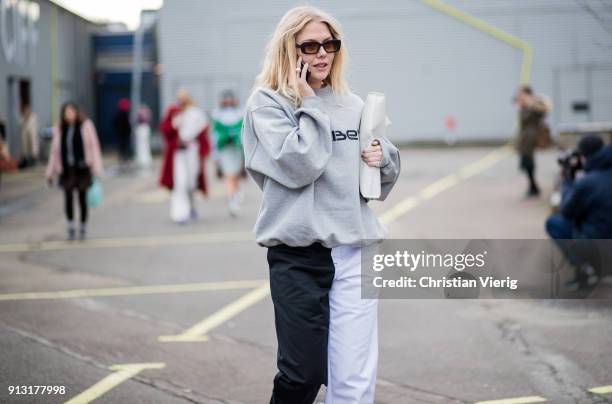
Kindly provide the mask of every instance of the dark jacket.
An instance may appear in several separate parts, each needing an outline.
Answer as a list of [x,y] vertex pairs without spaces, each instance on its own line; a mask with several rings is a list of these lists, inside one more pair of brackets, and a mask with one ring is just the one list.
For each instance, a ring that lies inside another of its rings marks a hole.
[[519,114],[519,132],[516,141],[516,148],[520,155],[532,155],[536,147],[539,133],[541,129],[541,125],[546,115],[547,108],[543,101],[536,99],[531,106],[521,108]]
[[563,185],[561,209],[562,215],[571,220],[579,237],[598,239],[612,239],[612,145],[608,145],[588,158],[585,164],[585,175],[576,181],[566,180]]

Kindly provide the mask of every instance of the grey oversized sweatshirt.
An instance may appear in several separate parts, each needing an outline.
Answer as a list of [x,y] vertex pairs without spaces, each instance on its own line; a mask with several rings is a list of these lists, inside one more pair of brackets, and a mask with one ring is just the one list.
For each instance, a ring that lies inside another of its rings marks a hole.
[[[273,90],[261,88],[255,90],[247,103],[242,135],[246,169],[264,194],[254,229],[257,244],[267,247],[282,244],[293,246],[307,246],[317,241],[329,248],[347,244],[362,245],[385,238],[387,233],[359,192],[359,167],[361,159],[359,128],[364,102],[355,94],[337,95],[328,87],[315,90],[316,95],[305,97],[301,107],[295,109],[290,100]],[[400,155],[398,150],[386,137],[380,139],[383,152],[381,175],[382,189],[381,200],[385,199],[393,187],[400,173]]]

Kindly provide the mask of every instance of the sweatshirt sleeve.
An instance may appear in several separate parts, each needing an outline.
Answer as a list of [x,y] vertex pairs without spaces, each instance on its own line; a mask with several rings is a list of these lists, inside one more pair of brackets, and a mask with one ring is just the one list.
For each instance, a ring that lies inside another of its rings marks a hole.
[[377,200],[384,201],[391,191],[395,184],[399,176],[401,170],[400,151],[385,137],[383,136],[378,138],[382,148],[383,156],[380,169],[381,175],[381,197]]
[[322,111],[322,100],[316,96],[308,96],[303,99],[302,106],[295,111],[295,119],[287,115],[286,111],[279,106],[274,105],[260,106],[248,112],[246,117],[245,126],[247,132],[244,144],[246,160],[246,168],[254,172],[270,178],[289,188],[295,189],[300,188],[312,183],[323,173],[332,153],[332,142],[330,134],[330,120],[328,115]]

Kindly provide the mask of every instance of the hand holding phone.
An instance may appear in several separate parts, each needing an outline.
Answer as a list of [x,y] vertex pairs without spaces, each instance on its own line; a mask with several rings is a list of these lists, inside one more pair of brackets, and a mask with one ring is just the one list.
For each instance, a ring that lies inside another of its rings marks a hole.
[[[310,79],[311,74],[310,70],[307,70],[306,73],[306,81],[308,82]],[[300,70],[301,68],[300,75],[303,70],[305,65],[303,61],[301,63]]]
[[308,63],[304,63],[299,56],[297,65],[301,67],[295,69],[298,76],[298,86],[300,93],[303,97],[308,96],[313,96],[315,95],[314,91],[310,85],[309,86],[308,80],[310,76],[310,72],[308,69]]

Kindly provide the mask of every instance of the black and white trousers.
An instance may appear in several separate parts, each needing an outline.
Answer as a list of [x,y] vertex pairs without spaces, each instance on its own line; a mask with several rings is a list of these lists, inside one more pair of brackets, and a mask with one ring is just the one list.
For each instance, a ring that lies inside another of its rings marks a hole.
[[277,363],[278,372],[275,377],[271,403],[279,404],[313,403],[322,384],[327,384],[325,404],[373,404],[378,360],[377,299],[361,299],[361,247],[349,245],[327,248],[318,243],[305,247],[292,247],[284,245],[269,247],[267,257],[270,270],[270,286],[274,307],[278,349]]

